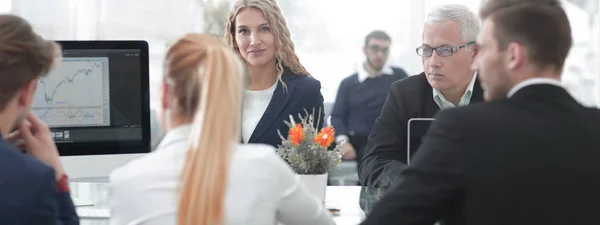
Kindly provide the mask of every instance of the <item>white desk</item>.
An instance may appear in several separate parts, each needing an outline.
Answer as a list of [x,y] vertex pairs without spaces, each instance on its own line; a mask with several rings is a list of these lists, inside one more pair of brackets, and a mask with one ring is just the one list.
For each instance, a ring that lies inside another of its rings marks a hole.
[[335,208],[340,209],[340,216],[333,217],[337,225],[354,225],[358,224],[364,220],[364,214],[362,210],[359,205],[359,201],[361,188],[360,186],[328,186],[326,191],[326,195],[325,204],[327,208]]
[[[325,204],[327,208],[335,208],[340,209],[340,214],[334,217],[335,222],[339,225],[355,225],[360,223],[364,218],[364,214],[359,205],[360,192],[361,187],[357,186],[328,186],[326,190],[326,197]],[[71,184],[72,194],[79,202],[96,202],[101,199],[108,197],[108,190],[105,189],[106,184],[96,184],[80,183],[80,184]],[[109,225],[109,219],[83,219],[79,220],[81,225]],[[107,207],[107,203],[102,203],[94,207]]]

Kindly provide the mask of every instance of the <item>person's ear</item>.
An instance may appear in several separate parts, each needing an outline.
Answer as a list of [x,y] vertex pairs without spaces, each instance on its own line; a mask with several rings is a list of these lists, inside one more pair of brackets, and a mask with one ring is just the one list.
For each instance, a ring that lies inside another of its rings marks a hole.
[[513,70],[519,67],[523,64],[526,57],[526,52],[523,46],[517,43],[509,43],[506,49],[505,59],[504,59],[507,66],[509,70]]
[[168,109],[170,105],[169,96],[169,86],[165,83],[164,82],[161,84],[160,91],[160,100],[161,108],[164,110]]
[[37,81],[37,79],[30,80],[27,84],[20,88],[18,92],[17,91],[18,105],[21,106],[27,107],[31,106],[36,89]]
[[472,59],[476,58],[477,55],[479,51],[479,46],[478,46],[474,44],[474,45],[471,46],[471,52],[473,53],[472,57],[474,58]]

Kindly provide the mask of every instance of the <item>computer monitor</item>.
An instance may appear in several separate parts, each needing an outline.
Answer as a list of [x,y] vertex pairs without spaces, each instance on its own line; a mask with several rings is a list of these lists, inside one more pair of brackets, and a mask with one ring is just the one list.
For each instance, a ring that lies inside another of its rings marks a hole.
[[62,60],[45,76],[38,80],[32,111],[41,119],[48,124],[59,151],[66,173],[73,179],[107,177],[112,170],[145,153],[150,152],[149,58],[147,41],[58,41],[62,48]]
[[412,157],[420,146],[431,124],[435,119],[433,118],[413,118],[409,120],[407,130],[407,164],[409,163]]

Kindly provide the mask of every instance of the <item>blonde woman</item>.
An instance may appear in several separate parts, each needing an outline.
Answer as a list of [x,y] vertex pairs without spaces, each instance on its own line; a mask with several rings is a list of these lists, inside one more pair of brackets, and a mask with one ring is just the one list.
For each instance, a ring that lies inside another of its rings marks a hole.
[[188,34],[176,42],[167,52],[165,74],[162,87],[160,117],[161,125],[168,132],[155,151],[116,170],[111,175],[111,202],[112,224],[176,225],[217,225],[228,224],[261,225],[281,222],[287,225],[302,224],[334,224],[330,213],[296,179],[292,170],[275,154],[272,146],[260,144],[244,145],[237,143],[240,137],[239,124],[241,109],[243,65],[232,51],[211,35]]
[[243,60],[248,69],[248,76],[246,88],[243,95],[242,138],[242,143],[263,143],[276,147],[281,141],[277,131],[280,130],[282,134],[286,134],[289,129],[284,122],[291,115],[295,117],[299,114],[304,114],[304,110],[317,113],[321,110],[320,121],[324,121],[323,98],[320,92],[321,86],[320,82],[314,79],[300,63],[295,51],[286,22],[278,5],[272,0],[238,0],[229,16],[225,38],[229,46],[236,51]]

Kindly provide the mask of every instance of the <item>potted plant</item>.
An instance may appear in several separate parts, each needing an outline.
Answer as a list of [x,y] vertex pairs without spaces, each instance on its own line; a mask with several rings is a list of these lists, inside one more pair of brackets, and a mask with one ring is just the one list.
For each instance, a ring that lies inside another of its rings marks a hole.
[[337,166],[341,163],[342,152],[340,147],[331,148],[335,138],[335,131],[331,124],[330,119],[328,119],[326,125],[320,130],[313,124],[321,124],[320,118],[317,118],[317,123],[314,123],[314,109],[311,115],[305,110],[306,116],[298,115],[299,121],[298,123],[291,114],[290,121],[284,121],[290,128],[286,138],[278,130],[278,133],[282,141],[276,150],[277,154],[286,161],[295,172],[303,184],[315,195],[324,201],[327,182],[328,171]]

